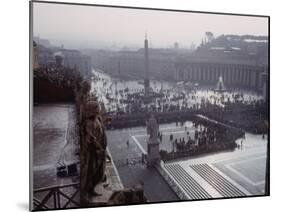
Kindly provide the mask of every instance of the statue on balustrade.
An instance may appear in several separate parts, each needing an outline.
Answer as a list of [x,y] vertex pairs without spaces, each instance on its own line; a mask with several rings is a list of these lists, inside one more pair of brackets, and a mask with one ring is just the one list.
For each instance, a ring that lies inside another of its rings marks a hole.
[[78,92],[77,97],[78,95],[78,101],[77,99],[78,105],[79,122],[80,124],[81,122],[82,124],[84,116],[83,118],[84,113],[83,112],[88,99],[90,95],[89,93],[91,88],[90,82],[86,80],[85,80],[83,81],[82,81],[80,86],[81,86]]
[[95,188],[98,183],[106,181],[105,171],[106,153],[107,141],[104,124],[107,120],[102,117],[99,103],[97,102],[95,98],[89,98],[84,108],[83,113],[84,120],[81,126],[82,133],[81,142],[80,156],[81,172],[80,170],[81,178],[81,200],[82,206],[88,204],[90,199],[94,196],[99,195],[95,190]]

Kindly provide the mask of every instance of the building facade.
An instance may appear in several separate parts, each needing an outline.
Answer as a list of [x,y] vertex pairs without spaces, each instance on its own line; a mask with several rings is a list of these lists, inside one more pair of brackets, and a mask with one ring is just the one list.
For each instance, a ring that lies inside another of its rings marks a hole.
[[36,49],[38,57],[38,65],[41,66],[46,66],[50,64],[54,64],[55,62],[55,55],[60,54],[63,58],[63,66],[71,68],[75,68],[84,75],[90,75],[92,69],[91,60],[90,56],[81,53],[80,51],[76,50],[67,49],[54,47],[50,48],[40,45],[38,45]]
[[83,54],[79,51],[78,50],[60,49],[59,51],[63,54],[64,58],[64,62],[63,65],[67,67],[74,68],[75,68],[79,71],[84,75],[90,75],[91,71],[91,58],[88,56]]
[[110,57],[106,66],[104,66],[104,71],[115,76],[125,76],[139,79],[143,79],[147,77],[146,74],[149,66],[149,79],[169,80],[173,79],[174,75],[175,68],[174,64],[175,58],[175,54],[174,54],[168,50],[162,50],[149,49],[149,55],[148,62],[146,62],[145,57],[145,49],[141,49],[137,51],[121,51]]
[[218,60],[214,58],[190,58],[186,59],[181,59],[175,63],[175,69],[174,76],[175,80],[179,81],[183,81],[194,82],[202,84],[215,84],[218,80],[220,76],[222,77],[224,82],[226,86],[239,87],[244,87],[254,89],[261,89],[262,83],[262,72],[266,71],[267,67],[262,65],[258,65],[255,61],[247,60],[242,60],[228,59]]

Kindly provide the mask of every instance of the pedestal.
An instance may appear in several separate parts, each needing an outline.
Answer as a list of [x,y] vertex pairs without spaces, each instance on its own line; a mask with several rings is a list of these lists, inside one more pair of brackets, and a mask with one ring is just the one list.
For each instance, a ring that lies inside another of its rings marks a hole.
[[147,164],[148,166],[152,166],[159,163],[160,161],[159,143],[158,141],[154,142],[150,142],[149,140],[148,144],[147,159]]

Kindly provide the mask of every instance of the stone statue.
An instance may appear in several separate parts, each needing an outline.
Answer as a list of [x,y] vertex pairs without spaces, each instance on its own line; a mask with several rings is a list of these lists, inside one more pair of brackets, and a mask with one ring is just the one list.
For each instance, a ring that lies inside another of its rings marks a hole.
[[95,188],[97,184],[105,180],[105,172],[106,154],[107,140],[103,120],[100,114],[100,106],[98,102],[93,100],[89,100],[86,104],[83,112],[84,120],[82,126],[83,134],[81,141],[81,154],[80,158],[81,168],[80,175],[81,173],[81,201],[82,205],[87,204],[92,196],[99,195],[95,192]]
[[159,146],[158,137],[159,130],[159,126],[156,120],[152,114],[149,119],[146,123],[147,127],[147,133],[149,136],[149,138],[147,142],[147,155],[146,159],[148,167],[149,166],[153,166],[154,164],[158,164],[160,160]]
[[143,185],[139,184],[136,185],[129,188],[125,188],[124,190],[114,192],[110,198],[107,204],[108,205],[116,205],[129,204],[133,204],[146,203],[147,201],[147,200],[144,194]]
[[83,112],[89,96],[89,94],[91,87],[90,82],[86,80],[84,80],[83,82],[82,80],[80,91],[78,97],[79,95],[78,103],[79,101],[79,110],[78,108],[79,116],[79,123],[81,123],[83,118],[84,113]]
[[159,130],[159,126],[156,120],[153,115],[151,115],[149,120],[146,122],[147,128],[147,133],[149,136],[149,142],[157,142],[158,134]]

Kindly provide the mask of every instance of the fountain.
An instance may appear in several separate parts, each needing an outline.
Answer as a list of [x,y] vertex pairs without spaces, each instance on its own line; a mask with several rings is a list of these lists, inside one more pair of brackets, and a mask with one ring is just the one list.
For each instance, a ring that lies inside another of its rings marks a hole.
[[214,90],[214,91],[219,92],[223,92],[227,91],[226,87],[224,85],[222,75],[221,77],[220,75],[219,80],[217,84],[215,89]]

